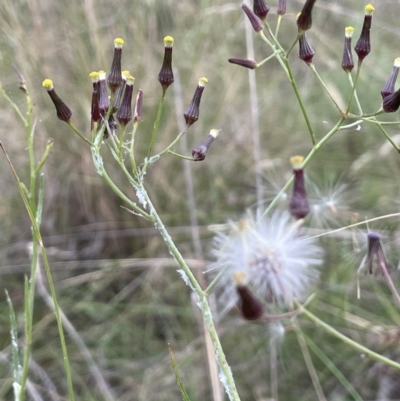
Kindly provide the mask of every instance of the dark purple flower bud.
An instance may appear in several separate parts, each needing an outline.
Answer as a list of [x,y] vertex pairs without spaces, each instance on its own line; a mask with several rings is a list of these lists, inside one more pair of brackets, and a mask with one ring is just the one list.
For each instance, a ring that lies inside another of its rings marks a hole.
[[99,122],[101,118],[101,115],[99,107],[99,96],[98,92],[99,88],[98,82],[99,84],[99,76],[98,72],[93,72],[89,75],[92,81],[93,89],[92,95],[91,110],[91,131],[93,128],[93,123],[95,122]]
[[233,64],[236,64],[242,66],[246,68],[252,69],[256,69],[257,68],[257,64],[255,61],[251,60],[244,59],[238,58],[229,58],[228,61]]
[[198,86],[197,86],[193,97],[191,102],[187,108],[184,113],[184,117],[188,128],[190,126],[194,123],[199,119],[199,108],[202,95],[202,94],[204,90],[204,85],[208,82],[207,78],[203,77],[199,79],[199,81]]
[[246,274],[242,272],[238,272],[234,275],[233,279],[236,285],[236,290],[240,300],[239,304],[239,308],[241,312],[244,319],[251,321],[257,320],[261,318],[264,314],[264,308],[262,303],[252,293],[248,287],[246,281]]
[[244,12],[245,12],[253,27],[253,28],[256,32],[260,32],[263,28],[263,26],[260,20],[254,13],[246,4],[242,4],[242,8]]
[[299,58],[308,64],[311,64],[312,62],[313,57],[315,53],[308,41],[305,33],[304,33],[300,36],[299,41]]
[[158,79],[162,86],[164,91],[174,82],[174,77],[172,67],[172,54],[174,39],[170,36],[166,36],[164,39],[165,50],[164,54],[164,58],[163,62],[162,67],[158,76]]
[[286,6],[287,0],[279,0],[277,10],[277,14],[280,15],[284,15],[286,12]]
[[98,90],[99,96],[99,107],[102,114],[103,115],[105,114],[108,109],[110,105],[110,102],[107,91],[106,78],[106,72],[102,70],[98,72],[99,76],[99,80],[98,84],[99,92]]
[[135,78],[129,75],[126,79],[126,83],[125,87],[124,96],[120,106],[118,110],[117,116],[117,120],[118,120],[121,126],[125,127],[132,119],[132,104],[131,106],[132,100],[133,86]]
[[209,134],[205,141],[200,145],[194,149],[192,151],[192,155],[195,161],[200,161],[204,160],[209,149],[213,141],[215,140],[219,133],[219,130],[213,129],[212,129]]
[[294,178],[293,190],[292,197],[290,201],[289,208],[292,215],[297,219],[301,219],[307,216],[310,210],[304,183],[304,174],[302,166],[304,159],[302,156],[293,156],[290,160],[293,168]]
[[47,91],[56,109],[57,118],[68,123],[69,122],[72,115],[72,111],[69,108],[61,99],[56,93],[53,86],[53,81],[49,79],[45,79],[42,84],[43,86]]
[[254,0],[253,3],[253,8],[254,14],[260,18],[261,20],[265,20],[268,13],[270,9],[264,0]]
[[388,79],[383,87],[381,91],[381,95],[383,99],[384,98],[389,95],[395,92],[395,85],[397,78],[400,66],[400,58],[396,58],[394,62],[394,65],[391,73]]
[[354,67],[354,63],[353,59],[351,46],[352,36],[354,31],[353,27],[350,26],[345,28],[345,38],[343,55],[342,60],[342,67],[345,72],[351,72]]
[[399,109],[400,105],[400,89],[398,89],[398,90],[384,97],[382,106],[384,111],[388,113],[397,111]]
[[115,95],[113,101],[113,113],[115,113],[118,109],[120,106],[125,87],[127,77],[130,76],[130,72],[128,70],[124,70],[123,72],[122,70],[122,82],[115,93]]
[[306,2],[298,18],[297,19],[297,25],[300,31],[300,33],[310,29],[312,25],[312,10],[316,0],[306,0]]
[[122,49],[124,42],[124,40],[120,38],[116,38],[114,41],[114,54],[111,68],[110,73],[107,79],[107,83],[112,93],[116,93],[115,92],[121,84],[122,82],[121,67],[121,63]]
[[135,108],[134,113],[134,122],[141,122],[142,120],[142,110],[143,96],[143,92],[140,88],[137,93]]
[[364,21],[361,34],[359,39],[354,49],[357,54],[360,61],[361,61],[369,54],[371,50],[370,39],[370,33],[372,18],[373,11],[376,9],[369,3],[365,8],[365,14]]

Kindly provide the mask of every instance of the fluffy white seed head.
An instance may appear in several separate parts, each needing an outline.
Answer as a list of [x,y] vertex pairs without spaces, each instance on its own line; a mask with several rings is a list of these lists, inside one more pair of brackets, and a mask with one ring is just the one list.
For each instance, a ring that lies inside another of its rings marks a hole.
[[294,221],[289,213],[276,211],[271,216],[264,218],[255,218],[252,214],[248,214],[245,219],[229,223],[230,230],[227,234],[219,232],[215,237],[213,253],[217,260],[209,266],[211,271],[225,270],[224,275],[219,284],[222,304],[228,309],[232,308],[238,301],[235,289],[235,284],[232,278],[242,271],[246,276],[248,285],[252,290],[255,296],[269,303],[274,302],[291,306],[294,300],[300,300],[309,295],[307,291],[312,284],[318,279],[318,267],[322,262],[322,250],[312,239],[302,234],[299,223]]

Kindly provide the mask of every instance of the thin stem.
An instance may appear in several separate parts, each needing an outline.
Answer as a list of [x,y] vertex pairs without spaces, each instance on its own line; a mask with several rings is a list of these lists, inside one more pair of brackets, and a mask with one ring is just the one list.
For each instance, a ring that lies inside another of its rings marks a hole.
[[310,121],[306,110],[304,104],[302,100],[295,80],[288,60],[287,57],[284,61],[286,66],[289,77],[289,79],[291,83],[302,112],[311,137],[312,143],[315,148],[316,145],[316,141]]
[[125,139],[126,129],[126,125],[121,125],[121,134],[119,140],[118,154],[118,158],[120,162],[123,162],[122,155],[123,157],[123,151],[122,153],[124,140]]
[[308,65],[315,75],[321,84],[332,101],[337,109],[338,109],[340,115],[343,115],[343,111],[340,108],[330,92],[322,79],[318,73],[313,63],[309,63]]
[[400,296],[395,286],[387,268],[386,262],[384,261],[383,257],[378,257],[378,262],[382,270],[383,275],[385,278],[394,298],[397,304],[397,306],[400,306]]
[[288,58],[290,54],[299,40],[299,39],[301,35],[299,34],[296,38],[293,43],[289,49],[286,53],[286,58]]
[[75,133],[83,140],[88,144],[91,146],[95,145],[94,144],[82,135],[76,127],[69,121],[68,124]]
[[355,80],[353,86],[352,84],[352,89],[351,93],[346,110],[346,114],[348,114],[350,109],[353,98],[358,80],[362,64],[362,60],[358,60],[358,62],[356,74]]
[[141,193],[144,201],[148,206],[151,215],[154,220],[154,224],[156,228],[160,233],[170,252],[181,268],[184,274],[183,279],[197,295],[198,303],[213,344],[217,361],[221,370],[220,378],[231,401],[240,401],[231,370],[227,362],[213,321],[210,307],[207,301],[207,296],[202,290],[195,277],[177,248],[165,227],[150,199],[144,187],[141,187]]
[[380,130],[395,149],[396,151],[400,153],[400,147],[393,142],[393,141],[386,131],[378,121],[377,125]]
[[[358,98],[357,92],[358,91],[354,90],[354,96],[357,106],[359,110],[360,115],[364,115],[363,114],[362,108],[360,102]],[[347,72],[347,74],[351,87],[354,88],[354,84],[352,78],[351,72]]]
[[130,147],[130,155],[131,167],[133,172],[136,177],[138,173],[136,162],[135,159],[134,150],[135,136],[139,123],[137,120],[133,125],[131,140]]
[[400,364],[392,360],[374,352],[368,348],[358,343],[346,336],[339,332],[331,326],[324,322],[297,302],[295,300],[295,305],[299,308],[301,312],[305,314],[310,320],[330,334],[336,337],[342,341],[346,344],[352,347],[356,350],[368,356],[372,359],[392,367],[396,369],[400,370]]
[[333,374],[352,397],[357,401],[363,401],[362,397],[358,393],[352,385],[335,365],[330,358],[326,356],[323,352],[309,337],[305,335],[302,330],[302,334],[308,346],[314,353],[326,366]]
[[277,39],[279,31],[282,18],[282,15],[279,14],[278,16],[276,28],[275,32],[275,36]]
[[323,392],[321,385],[310,354],[305,340],[303,334],[302,330],[300,328],[298,321],[295,316],[292,320],[293,325],[299,344],[301,351],[312,381],[317,396],[320,401],[326,401],[326,398]]
[[148,158],[150,157],[153,147],[155,143],[158,131],[160,121],[162,113],[164,103],[165,95],[166,90],[163,87],[163,92],[160,101],[156,118],[151,138],[151,140],[148,152]]
[[195,159],[193,157],[185,156],[181,154],[175,152],[171,150],[169,150],[168,153],[178,157],[185,160],[191,161],[195,161]]

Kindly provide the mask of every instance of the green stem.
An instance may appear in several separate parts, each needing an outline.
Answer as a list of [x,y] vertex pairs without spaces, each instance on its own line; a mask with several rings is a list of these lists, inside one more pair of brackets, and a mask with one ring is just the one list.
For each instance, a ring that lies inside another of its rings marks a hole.
[[135,136],[139,123],[137,120],[135,123],[134,121],[131,139],[130,148],[130,158],[132,170],[135,176],[137,176],[138,172],[136,163],[135,159],[134,148]]
[[202,313],[204,321],[208,330],[212,342],[214,347],[215,356],[221,370],[222,382],[231,401],[240,401],[240,400],[232,374],[231,370],[227,362],[213,321],[210,307],[207,301],[207,295],[203,291],[197,281],[184,259],[175,245],[152,203],[144,187],[140,189],[144,200],[150,212],[150,214],[154,220],[154,224],[156,228],[160,233],[170,252],[173,256],[175,260],[181,268],[184,274],[183,279],[197,295],[198,303]]
[[322,79],[318,73],[313,63],[309,63],[308,65],[315,75],[321,84],[332,101],[337,109],[338,109],[339,113],[342,117],[343,113],[343,112],[340,108],[330,92]]
[[321,320],[316,316],[305,308],[302,305],[295,301],[295,304],[297,308],[313,322],[333,336],[334,336],[353,348],[362,353],[367,355],[372,359],[387,365],[396,369],[400,370],[400,363],[394,361],[374,352],[368,348],[356,342],[338,331],[331,326]]
[[83,140],[88,144],[91,146],[95,145],[94,144],[82,135],[76,127],[69,121],[68,124],[73,131]]
[[[358,97],[357,92],[358,91],[354,90],[354,96],[357,106],[359,110],[360,115],[363,115],[363,113],[361,105]],[[351,72],[347,72],[347,74],[351,87],[354,88],[355,86],[353,82]]]
[[122,125],[121,128],[121,135],[119,141],[118,153],[118,157],[120,162],[123,162],[123,157],[122,159],[123,154],[122,153],[123,145],[125,137],[126,129],[126,125]]
[[152,150],[156,140],[160,121],[162,113],[164,103],[165,95],[166,90],[163,87],[163,91],[162,96],[160,101],[156,118],[151,138],[151,140],[148,152],[148,158],[150,157]]
[[346,110],[346,114],[348,114],[351,106],[352,100],[353,99],[359,77],[362,64],[362,60],[359,60],[358,62],[356,75],[354,83],[352,86],[352,90],[351,93]]

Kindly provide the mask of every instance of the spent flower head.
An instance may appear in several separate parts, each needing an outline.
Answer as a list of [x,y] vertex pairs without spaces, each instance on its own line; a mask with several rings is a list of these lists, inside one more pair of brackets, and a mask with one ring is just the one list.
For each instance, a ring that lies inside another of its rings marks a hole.
[[269,302],[277,302],[292,306],[294,299],[299,300],[309,295],[309,288],[318,278],[318,267],[322,262],[322,251],[312,238],[302,234],[298,223],[293,220],[288,212],[275,211],[268,217],[255,217],[250,213],[240,221],[229,223],[230,229],[229,233],[218,232],[215,238],[213,251],[216,261],[210,265],[210,270],[224,271],[224,275],[219,283],[219,288],[221,295],[221,302],[228,310],[236,305],[239,299],[234,279],[238,273],[244,273],[247,285],[255,298]]
[[70,109],[61,99],[57,94],[54,89],[53,85],[53,81],[49,79],[45,79],[42,84],[42,85],[47,91],[56,109],[56,113],[58,118],[63,121],[68,122],[69,122],[72,115],[72,111]]
[[142,112],[143,96],[143,92],[140,88],[137,93],[135,106],[134,115],[134,122],[141,122],[142,120]]
[[110,105],[110,102],[107,91],[106,78],[106,72],[102,70],[101,70],[99,71],[98,72],[99,80],[98,84],[99,92],[99,107],[102,114],[104,115],[108,109]]
[[373,11],[376,9],[369,3],[365,8],[365,15],[364,20],[360,37],[354,49],[357,54],[360,61],[361,61],[369,54],[371,50],[370,37],[370,33]]
[[399,109],[400,105],[400,89],[398,89],[398,90],[384,97],[382,107],[384,111],[388,113],[397,111]]

